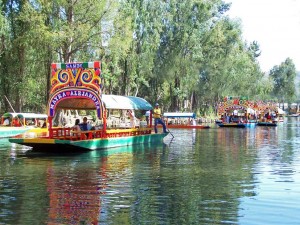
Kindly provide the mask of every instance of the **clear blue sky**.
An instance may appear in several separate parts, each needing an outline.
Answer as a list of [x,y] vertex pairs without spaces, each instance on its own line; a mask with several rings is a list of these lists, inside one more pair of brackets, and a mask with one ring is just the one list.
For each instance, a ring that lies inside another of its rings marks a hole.
[[241,18],[243,29],[243,38],[248,42],[256,41],[260,44],[260,48],[262,52],[258,60],[260,63],[262,70],[266,72],[270,70],[274,65],[278,65],[288,57],[292,59],[296,66],[297,71],[300,71],[300,0],[225,0],[225,2],[231,2],[232,4],[231,8],[228,14],[232,18]]

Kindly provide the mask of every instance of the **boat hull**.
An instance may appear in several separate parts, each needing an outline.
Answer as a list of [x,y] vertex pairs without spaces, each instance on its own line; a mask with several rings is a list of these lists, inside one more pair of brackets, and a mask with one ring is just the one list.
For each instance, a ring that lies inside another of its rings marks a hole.
[[247,128],[251,128],[256,127],[256,124],[258,123],[254,122],[247,122],[249,123],[244,123]]
[[31,128],[23,127],[0,127],[0,138],[4,138],[16,136],[24,133],[30,129]]
[[77,150],[91,150],[112,148],[116,147],[134,145],[134,144],[151,143],[162,143],[164,137],[168,135],[168,133],[164,133],[160,134],[154,134],[134,136],[119,137],[107,138],[98,138],[86,140],[73,141],[71,140],[64,140],[45,138],[9,138],[9,142],[24,145],[32,148],[33,151],[54,151]]
[[176,129],[207,129],[211,127],[207,125],[208,126],[204,125],[173,125],[169,124],[171,125],[167,125],[167,128]]
[[257,125],[260,126],[270,126],[274,127],[277,126],[277,123],[269,122],[258,122]]
[[247,126],[245,124],[241,123],[218,123],[218,126],[221,127],[225,127],[240,128],[244,128]]

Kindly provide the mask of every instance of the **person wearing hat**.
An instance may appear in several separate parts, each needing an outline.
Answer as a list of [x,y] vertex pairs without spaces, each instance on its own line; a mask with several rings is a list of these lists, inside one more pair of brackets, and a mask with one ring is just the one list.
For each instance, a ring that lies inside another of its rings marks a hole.
[[161,124],[163,127],[163,131],[164,133],[168,133],[166,129],[166,126],[164,122],[161,118],[162,115],[161,110],[159,107],[159,104],[157,103],[156,102],[155,107],[153,111],[153,118],[155,119],[154,128],[156,134],[157,132],[157,124]]

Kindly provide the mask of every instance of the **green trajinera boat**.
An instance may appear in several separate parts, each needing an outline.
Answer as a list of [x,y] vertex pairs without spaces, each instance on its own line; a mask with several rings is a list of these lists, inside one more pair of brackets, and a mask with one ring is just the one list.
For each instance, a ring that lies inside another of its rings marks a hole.
[[[148,143],[163,144],[163,139],[168,133],[162,133],[156,134],[152,132],[152,114],[150,114],[150,123],[145,127],[121,127],[109,129],[107,125],[107,118],[108,110],[152,110],[153,107],[145,100],[138,97],[128,96],[102,95],[101,87],[102,89],[100,62],[90,62],[86,63],[70,63],[64,64],[56,63],[52,64],[50,98],[47,106],[48,122],[48,133],[46,136],[17,138],[9,138],[10,142],[32,147],[34,151],[90,150],[108,148],[137,144]],[[53,127],[53,119],[58,109],[82,110],[96,110],[97,118],[102,121],[102,125],[89,130],[82,131],[71,127]]]

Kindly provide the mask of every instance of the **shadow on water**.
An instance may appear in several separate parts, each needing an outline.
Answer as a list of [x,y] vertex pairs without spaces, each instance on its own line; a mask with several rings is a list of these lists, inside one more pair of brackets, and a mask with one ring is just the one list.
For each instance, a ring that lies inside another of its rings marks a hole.
[[43,152],[37,151],[32,151],[31,149],[25,148],[25,151],[23,147],[16,153],[20,157],[28,157],[32,158],[37,157],[57,158],[62,157],[71,157],[75,159],[78,158],[82,159],[97,158],[106,157],[110,155],[117,154],[131,153],[149,151],[159,148],[165,148],[167,144],[152,145],[154,144],[136,144],[138,145],[124,146],[106,149],[86,150],[78,150],[74,151],[66,150],[65,151],[61,150],[55,151],[57,150]]

